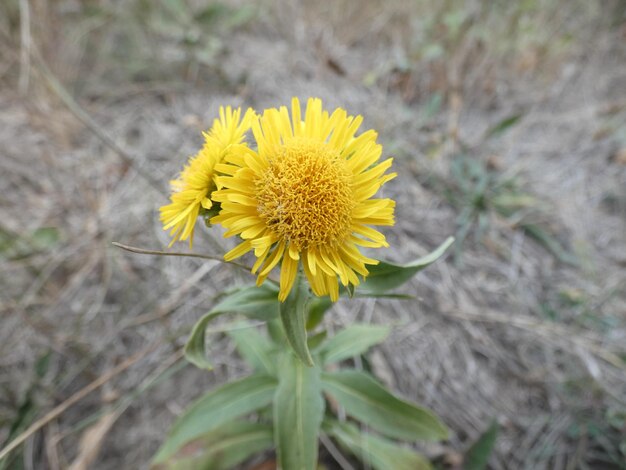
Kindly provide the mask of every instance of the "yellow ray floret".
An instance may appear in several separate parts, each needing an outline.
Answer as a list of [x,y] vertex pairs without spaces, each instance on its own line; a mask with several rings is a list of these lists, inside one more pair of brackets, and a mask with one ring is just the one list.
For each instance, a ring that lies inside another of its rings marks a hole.
[[216,178],[218,189],[211,198],[221,204],[221,213],[211,219],[211,223],[219,223],[227,229],[225,236],[239,235],[244,241],[224,256],[226,260],[233,260],[252,250],[257,258],[252,273],[258,273],[257,283],[261,284],[273,269],[280,264],[280,283],[279,300],[284,301],[289,294],[301,265],[315,295],[329,295],[333,301],[339,297],[338,281],[345,285],[359,285],[359,275],[367,276],[367,266],[378,262],[361,254],[358,247],[379,247],[388,246],[383,234],[370,226],[393,226],[395,201],[388,199],[372,199],[383,184],[395,177],[395,173],[384,174],[391,166],[392,158],[379,163],[382,147],[376,143],[377,134],[371,130],[355,136],[362,121],[362,116],[350,117],[344,109],[337,109],[331,114],[323,109],[321,99],[309,99],[303,117],[299,100],[294,97],[290,113],[286,107],[266,110],[260,118],[252,121],[251,126],[258,150],[226,155],[216,169],[221,175]]
[[160,217],[164,230],[171,230],[170,234],[172,238],[170,245],[179,240],[183,241],[189,239],[190,248],[192,245],[194,230],[201,208],[208,209],[212,208],[211,193],[216,189],[215,180],[215,166],[224,160],[228,154],[241,155],[248,149],[243,140],[256,116],[252,109],[248,109],[242,118],[240,108],[234,110],[229,107],[225,108],[221,107],[219,111],[219,119],[215,119],[212,127],[208,133],[204,133],[205,142],[201,150],[194,156],[190,158],[178,178],[170,182],[172,193],[170,197],[171,203],[160,208]]

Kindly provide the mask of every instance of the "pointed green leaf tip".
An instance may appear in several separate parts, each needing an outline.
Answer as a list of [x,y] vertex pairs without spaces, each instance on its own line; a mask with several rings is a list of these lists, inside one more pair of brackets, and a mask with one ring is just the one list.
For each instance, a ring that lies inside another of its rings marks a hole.
[[329,433],[343,447],[359,458],[362,462],[367,463],[376,470],[432,470],[431,466],[427,459],[410,448],[401,446],[389,440],[363,432],[353,425],[332,420],[324,422],[324,431]]
[[499,431],[499,426],[496,420],[494,420],[489,427],[466,452],[464,460],[464,467],[468,470],[483,470],[487,468],[489,458],[495,446],[497,435]]
[[485,134],[485,139],[492,137],[498,136],[502,134],[517,123],[524,115],[521,113],[510,116],[502,120],[488,130]]
[[184,348],[184,353],[187,360],[201,369],[211,369],[212,365],[206,357],[205,330],[211,321],[222,314],[232,312],[241,314],[251,318],[268,321],[278,316],[278,289],[273,283],[267,283],[258,287],[253,285],[239,288],[227,294],[211,311],[206,314],[195,324]]
[[438,260],[455,241],[454,237],[450,237],[429,254],[405,265],[400,265],[384,261],[380,261],[378,265],[368,266],[369,274],[363,283],[359,286],[359,290],[367,294],[382,294],[390,290],[397,288],[412,278],[415,274]]
[[348,415],[360,421],[388,437],[411,441],[420,439],[429,440],[447,439],[448,431],[445,425],[429,410],[398,398],[392,394],[369,374],[360,371],[350,370],[339,371],[322,375],[323,389],[335,398],[344,409]]

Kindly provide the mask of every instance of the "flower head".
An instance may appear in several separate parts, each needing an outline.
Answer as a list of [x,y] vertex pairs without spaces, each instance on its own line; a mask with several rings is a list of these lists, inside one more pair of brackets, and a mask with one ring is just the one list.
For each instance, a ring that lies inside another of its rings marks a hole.
[[329,295],[333,301],[338,299],[338,277],[343,286],[360,284],[357,274],[368,275],[366,264],[377,264],[377,260],[369,258],[360,253],[359,247],[388,247],[385,236],[370,226],[375,225],[393,225],[394,200],[372,198],[384,183],[395,177],[396,173],[384,174],[391,166],[392,158],[379,163],[382,147],[376,143],[377,132],[370,130],[355,136],[362,121],[362,116],[351,117],[341,107],[330,114],[322,108],[321,99],[309,99],[303,118],[298,98],[293,98],[291,116],[286,107],[266,110],[262,116],[252,122],[252,131],[257,144],[257,152],[247,148],[241,152],[231,152],[214,169],[223,175],[217,177],[218,190],[213,193],[212,199],[221,203],[221,212],[210,221],[222,224],[227,230],[225,236],[239,235],[244,241],[225,255],[225,260],[232,260],[253,249],[257,259],[251,272],[258,273],[257,284],[261,284],[280,262],[280,300],[284,301],[290,292],[300,264],[316,296]]
[[238,153],[247,148],[247,144],[241,142],[249,129],[255,114],[252,109],[248,109],[241,119],[241,108],[233,110],[229,107],[225,108],[221,107],[219,111],[219,119],[215,119],[212,127],[208,133],[203,133],[205,142],[201,150],[194,156],[190,158],[177,179],[170,181],[172,192],[170,197],[171,203],[160,208],[160,217],[164,230],[171,230],[170,234],[172,238],[170,245],[179,240],[183,241],[189,239],[190,247],[192,244],[195,224],[202,208],[208,210],[212,208],[211,193],[216,189],[215,180],[215,165],[219,163],[230,153]]

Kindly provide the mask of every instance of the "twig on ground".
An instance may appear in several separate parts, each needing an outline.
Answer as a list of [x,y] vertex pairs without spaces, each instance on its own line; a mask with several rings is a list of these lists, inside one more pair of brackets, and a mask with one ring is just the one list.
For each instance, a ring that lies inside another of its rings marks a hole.
[[4,458],[33,434],[39,430],[49,422],[59,416],[76,403],[131,366],[148,354],[154,350],[161,344],[161,340],[157,340],[142,350],[133,355],[77,392],[38,420],[0,451],[0,461]]
[[152,176],[141,169],[134,158],[117,144],[110,136],[101,131],[97,123],[83,110],[66,89],[51,71],[42,57],[36,47],[31,47],[32,55],[35,60],[35,64],[52,90],[61,100],[75,117],[84,125],[106,145],[112,149],[125,163],[133,168],[155,189],[161,194],[163,191],[163,185],[153,178]]
[[454,312],[448,311],[443,313],[447,316],[453,318],[472,321],[503,323],[544,336],[548,334],[570,343],[570,347],[577,346],[586,349],[606,362],[621,370],[626,370],[626,366],[619,356],[596,343],[593,339],[585,337],[575,333],[572,329],[562,325],[550,324],[520,315],[515,317],[505,317],[496,313],[481,313],[461,314]]
[[171,367],[184,356],[183,349],[181,348],[175,352],[159,364],[159,365],[137,388],[136,392],[126,399],[122,401],[121,405],[115,407],[107,413],[102,416],[98,421],[84,432],[81,441],[79,452],[69,468],[69,470],[85,470],[91,466],[100,451],[103,439],[111,430],[115,423],[131,404],[136,397],[156,383],[160,376],[166,372]]
[[28,0],[19,0],[20,20],[20,40],[21,44],[20,53],[20,67],[18,87],[20,94],[24,95],[27,93],[29,84],[31,63],[30,61],[32,38],[31,39],[30,20],[30,9]]

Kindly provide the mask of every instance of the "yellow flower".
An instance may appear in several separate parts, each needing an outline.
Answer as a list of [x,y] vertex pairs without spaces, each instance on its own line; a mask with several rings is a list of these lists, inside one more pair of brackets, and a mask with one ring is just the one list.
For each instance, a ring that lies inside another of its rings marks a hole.
[[220,106],[219,119],[215,119],[212,127],[208,133],[203,133],[205,140],[203,147],[195,156],[191,157],[177,179],[170,181],[172,192],[170,197],[171,203],[160,208],[160,218],[164,230],[171,230],[170,235],[172,239],[170,245],[179,240],[183,241],[189,239],[190,248],[193,240],[194,228],[202,207],[207,210],[212,207],[211,194],[216,188],[215,183],[215,165],[223,160],[229,153],[239,153],[248,146],[242,141],[256,115],[252,109],[248,109],[241,120],[241,108],[232,111],[231,107],[224,108]]
[[257,152],[249,149],[239,153],[231,152],[215,169],[223,175],[217,178],[218,188],[212,199],[221,203],[221,213],[211,219],[211,223],[219,223],[227,229],[225,236],[239,235],[244,241],[224,256],[228,262],[253,249],[257,259],[251,271],[258,274],[257,285],[261,284],[276,265],[281,262],[279,300],[284,301],[292,288],[300,263],[315,295],[329,295],[333,301],[339,298],[337,277],[344,286],[360,284],[357,274],[366,276],[368,271],[365,265],[379,262],[360,253],[359,247],[379,247],[388,246],[383,234],[369,226],[374,225],[393,225],[394,200],[372,198],[383,184],[395,177],[395,173],[385,174],[392,164],[392,158],[378,164],[383,149],[376,141],[377,133],[371,129],[355,137],[362,120],[361,116],[349,116],[341,107],[330,114],[322,108],[321,99],[309,99],[303,119],[298,98],[293,98],[291,116],[286,107],[266,110],[262,117],[252,122],[252,131],[257,144]]

